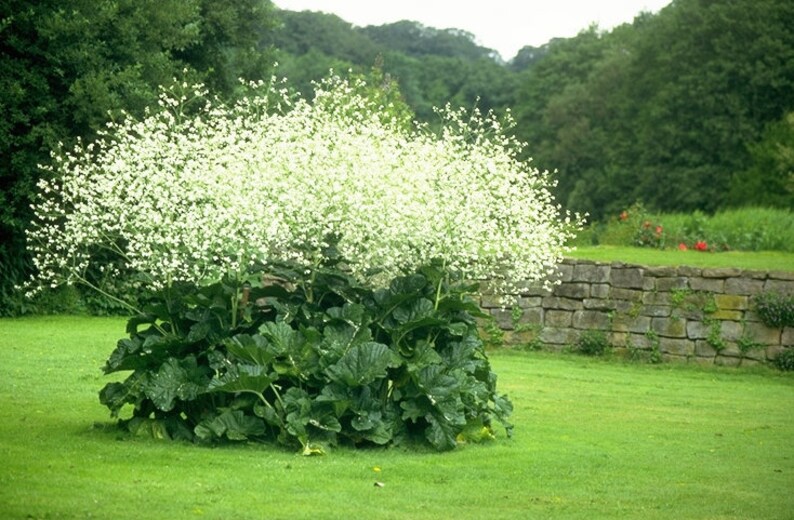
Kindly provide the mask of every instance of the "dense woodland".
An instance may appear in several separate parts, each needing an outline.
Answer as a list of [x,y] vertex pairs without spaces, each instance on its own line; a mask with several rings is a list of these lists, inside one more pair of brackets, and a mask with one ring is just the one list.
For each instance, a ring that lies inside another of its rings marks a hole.
[[675,0],[657,14],[640,14],[633,22],[608,31],[585,27],[575,38],[555,39],[539,47],[526,47],[508,61],[476,43],[472,34],[456,29],[436,29],[409,20],[381,26],[357,27],[331,14],[281,11],[265,0],[0,0],[0,291],[0,314],[10,311],[13,284],[25,278],[30,268],[24,249],[24,233],[41,165],[60,142],[67,146],[78,138],[91,140],[106,122],[127,113],[137,116],[156,103],[158,87],[176,81],[202,81],[219,97],[232,99],[242,91],[237,78],[260,79],[275,73],[288,77],[292,86],[303,93],[329,70],[369,75],[388,88],[396,87],[416,119],[434,125],[433,107],[448,103],[502,114],[509,108],[517,123],[513,132],[528,145],[525,152],[540,169],[558,170],[557,199],[569,209],[589,212],[595,220],[614,214],[638,200],[655,211],[713,211],[746,204],[794,208],[794,3],[789,0]]

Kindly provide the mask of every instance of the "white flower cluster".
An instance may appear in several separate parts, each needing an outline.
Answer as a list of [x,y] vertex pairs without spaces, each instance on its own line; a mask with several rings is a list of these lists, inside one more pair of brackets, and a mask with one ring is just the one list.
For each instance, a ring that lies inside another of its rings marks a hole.
[[492,279],[507,293],[513,282],[540,279],[555,267],[582,218],[563,213],[551,198],[549,176],[516,159],[521,146],[506,135],[496,118],[449,109],[439,110],[444,129],[436,134],[423,127],[408,129],[388,117],[389,107],[375,106],[364,94],[364,83],[332,77],[316,85],[313,101],[290,97],[279,81],[253,85],[256,93],[231,106],[210,103],[188,116],[180,109],[187,98],[165,93],[160,110],[141,121],[130,120],[110,127],[95,145],[79,145],[73,152],[56,154],[51,179],[40,182],[42,196],[34,208],[37,217],[29,231],[29,243],[42,280],[48,284],[79,281],[97,251],[108,250],[123,260],[126,267],[144,275],[155,289],[178,280],[205,282],[227,274],[242,275],[252,264],[288,260],[310,268],[318,263],[332,236],[349,270],[357,279],[375,286],[436,259],[470,279]]

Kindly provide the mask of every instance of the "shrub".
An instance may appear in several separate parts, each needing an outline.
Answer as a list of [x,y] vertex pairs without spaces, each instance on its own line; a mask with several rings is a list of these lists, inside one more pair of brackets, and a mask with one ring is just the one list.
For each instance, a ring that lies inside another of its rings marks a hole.
[[[229,107],[207,99],[202,89],[163,93],[160,110],[141,121],[115,123],[98,143],[55,155],[51,181],[43,181],[29,240],[41,284],[77,283],[90,288],[136,313],[105,371],[133,370],[126,382],[106,385],[101,398],[115,415],[132,404],[133,416],[123,422],[128,428],[164,436],[206,440],[275,438],[284,444],[300,443],[305,454],[315,452],[315,441],[393,443],[417,429],[438,449],[449,449],[460,439],[491,435],[491,420],[506,421],[510,402],[495,392],[495,380],[473,323],[474,306],[451,281],[488,279],[507,302],[519,282],[542,279],[556,266],[581,218],[561,214],[550,193],[548,175],[516,160],[522,145],[505,135],[497,118],[447,109],[438,111],[445,127],[437,134],[424,127],[411,130],[386,107],[366,96],[366,83],[331,78],[317,85],[313,102],[289,96],[279,80],[251,85],[252,95]],[[94,281],[127,274],[152,301],[143,307]],[[266,291],[258,280],[279,280]]]
[[773,364],[781,370],[786,371],[794,371],[794,348],[789,348],[784,350],[774,359]]
[[768,326],[774,328],[781,328],[789,326],[794,326],[794,296],[781,294],[773,292],[766,292],[755,296],[753,299],[754,308],[763,323]]
[[604,332],[597,330],[588,330],[581,334],[576,344],[575,350],[582,354],[590,356],[599,356],[605,354],[609,348],[609,344],[606,336]]
[[[173,285],[166,299],[152,301],[148,313],[131,318],[128,327],[130,338],[121,340],[105,366],[105,373],[133,370],[123,382],[108,383],[101,393],[101,401],[118,417],[126,404],[133,407],[132,416],[121,423],[132,432],[196,441],[263,439],[300,447],[305,455],[320,451],[324,444],[389,444],[423,438],[438,450],[450,449],[462,441],[492,438],[495,420],[509,429],[510,401],[496,392],[496,377],[492,374],[474,318],[481,312],[466,292],[476,288],[449,281],[440,269],[431,267],[393,281],[388,287],[374,291],[363,287],[334,267],[324,266],[313,273],[312,293],[281,283],[259,284],[261,279],[241,288],[228,279],[202,288],[185,282]],[[294,268],[274,271],[295,280]]]

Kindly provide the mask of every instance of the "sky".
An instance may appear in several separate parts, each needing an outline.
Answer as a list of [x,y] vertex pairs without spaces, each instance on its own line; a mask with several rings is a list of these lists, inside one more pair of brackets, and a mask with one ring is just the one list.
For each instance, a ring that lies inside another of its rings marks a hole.
[[490,0],[484,1],[432,0],[273,0],[278,8],[296,11],[308,10],[332,13],[357,26],[378,25],[404,20],[418,21],[426,26],[442,29],[451,28],[462,29],[475,35],[475,40],[479,45],[497,50],[505,60],[510,60],[524,45],[539,46],[556,37],[572,37],[595,22],[601,30],[609,30],[618,25],[632,21],[637,14],[644,11],[656,13],[672,0]]

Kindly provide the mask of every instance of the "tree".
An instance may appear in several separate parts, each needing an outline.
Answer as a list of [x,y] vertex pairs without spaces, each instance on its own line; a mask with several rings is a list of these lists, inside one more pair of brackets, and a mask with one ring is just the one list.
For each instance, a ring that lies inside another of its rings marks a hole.
[[[24,230],[31,217],[29,209],[36,183],[40,176],[39,164],[48,164],[50,151],[62,144],[69,148],[78,136],[90,140],[108,120],[118,119],[124,111],[137,115],[156,103],[159,85],[168,84],[177,76],[192,81],[203,80],[215,87],[219,95],[230,95],[233,87],[227,78],[255,74],[247,57],[263,52],[252,47],[268,29],[269,2],[258,0],[219,3],[207,0],[81,0],[57,1],[7,0],[0,4],[0,189],[0,314],[9,313],[14,284],[27,276],[28,258],[24,251]],[[236,33],[243,23],[249,24],[241,34]]]
[[728,203],[737,206],[746,205],[773,206],[794,209],[794,112],[789,112],[781,120],[769,125],[765,131],[760,141],[749,146],[749,152],[753,163],[747,170],[738,173],[731,179],[731,187],[728,197]]

